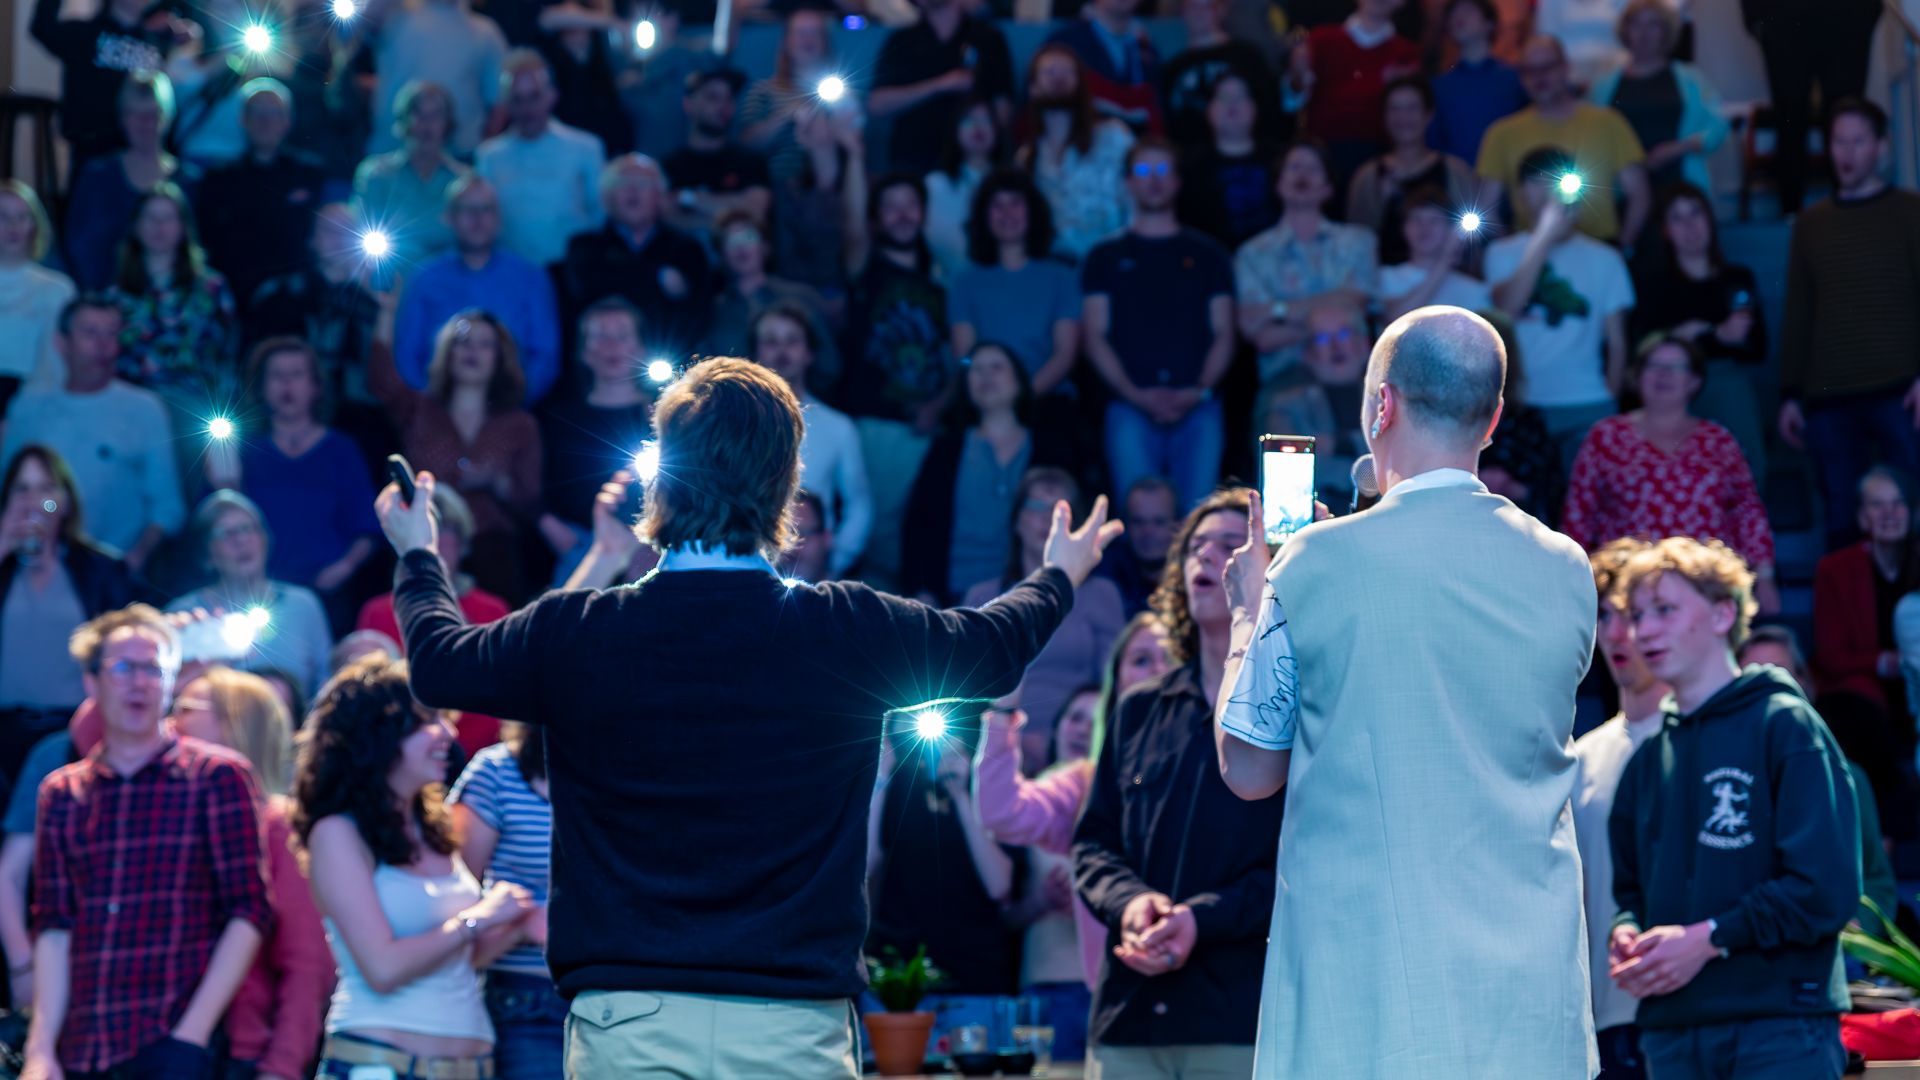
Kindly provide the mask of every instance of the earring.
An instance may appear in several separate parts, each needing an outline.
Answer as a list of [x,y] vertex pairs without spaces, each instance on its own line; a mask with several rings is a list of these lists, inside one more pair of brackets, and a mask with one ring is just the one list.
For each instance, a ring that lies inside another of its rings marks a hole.
[[1381,423],[1377,418],[1370,429],[1370,438],[1377,440],[1381,434]]

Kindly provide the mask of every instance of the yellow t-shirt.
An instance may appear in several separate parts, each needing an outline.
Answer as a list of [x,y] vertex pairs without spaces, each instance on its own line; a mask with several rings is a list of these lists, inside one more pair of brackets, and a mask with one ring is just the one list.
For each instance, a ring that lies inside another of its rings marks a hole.
[[1624,118],[1614,109],[1581,102],[1572,117],[1563,122],[1547,120],[1532,106],[1497,122],[1485,133],[1477,165],[1478,176],[1503,184],[1520,229],[1531,228],[1533,215],[1520,196],[1519,164],[1531,152],[1543,146],[1557,147],[1573,154],[1585,181],[1578,222],[1582,232],[1605,241],[1613,241],[1621,230],[1616,206],[1621,194],[1616,179],[1622,169],[1644,162],[1645,154],[1639,140]]

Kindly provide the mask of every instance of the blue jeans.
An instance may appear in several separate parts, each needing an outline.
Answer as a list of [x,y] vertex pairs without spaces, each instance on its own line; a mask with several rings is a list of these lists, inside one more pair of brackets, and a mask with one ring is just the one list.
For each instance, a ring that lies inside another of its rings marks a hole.
[[1123,494],[1135,483],[1151,475],[1166,478],[1175,488],[1183,510],[1197,505],[1218,486],[1224,445],[1223,409],[1217,398],[1202,402],[1176,424],[1160,425],[1132,405],[1117,400],[1108,404],[1106,419],[1106,448],[1112,491]]
[[495,1029],[496,1076],[518,1080],[563,1080],[565,1052],[564,1025],[569,1009],[568,1002],[558,994],[549,976],[490,971],[485,978],[485,1003]]
[[1858,539],[1857,486],[1862,474],[1875,463],[1889,464],[1912,476],[1920,473],[1920,439],[1896,389],[1873,395],[1855,395],[1833,401],[1808,403],[1804,406],[1806,450],[1817,470],[1826,514],[1826,532],[1829,551]]
[[1836,1016],[1784,1016],[1673,1029],[1641,1029],[1640,1045],[1650,1080],[1840,1080],[1847,1060]]
[[169,1036],[145,1046],[130,1060],[98,1072],[67,1071],[66,1076],[76,1080],[198,1080],[214,1077],[215,1053],[212,1049],[195,1046]]

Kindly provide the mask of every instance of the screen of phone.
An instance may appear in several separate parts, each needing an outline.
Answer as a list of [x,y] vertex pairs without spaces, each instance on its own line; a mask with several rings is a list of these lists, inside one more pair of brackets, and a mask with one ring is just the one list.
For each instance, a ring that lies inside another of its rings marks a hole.
[[1314,520],[1314,439],[1306,436],[1264,436],[1261,441],[1261,491],[1263,506],[1263,527],[1268,545],[1276,547],[1283,545],[1287,538]]

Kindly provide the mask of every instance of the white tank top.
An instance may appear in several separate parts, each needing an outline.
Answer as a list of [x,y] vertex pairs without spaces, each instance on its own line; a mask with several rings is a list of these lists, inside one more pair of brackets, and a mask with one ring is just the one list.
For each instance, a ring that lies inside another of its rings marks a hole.
[[[371,1029],[383,1029],[450,1038],[464,1038],[493,1042],[494,1030],[486,1010],[479,975],[471,966],[471,946],[464,947],[441,966],[384,995],[369,987],[331,918],[325,921],[326,933],[340,973],[325,1025],[329,1034]],[[478,882],[456,858],[452,874],[422,876],[391,865],[379,865],[374,872],[374,882],[382,909],[396,939],[429,931],[478,902],[482,894]]]

